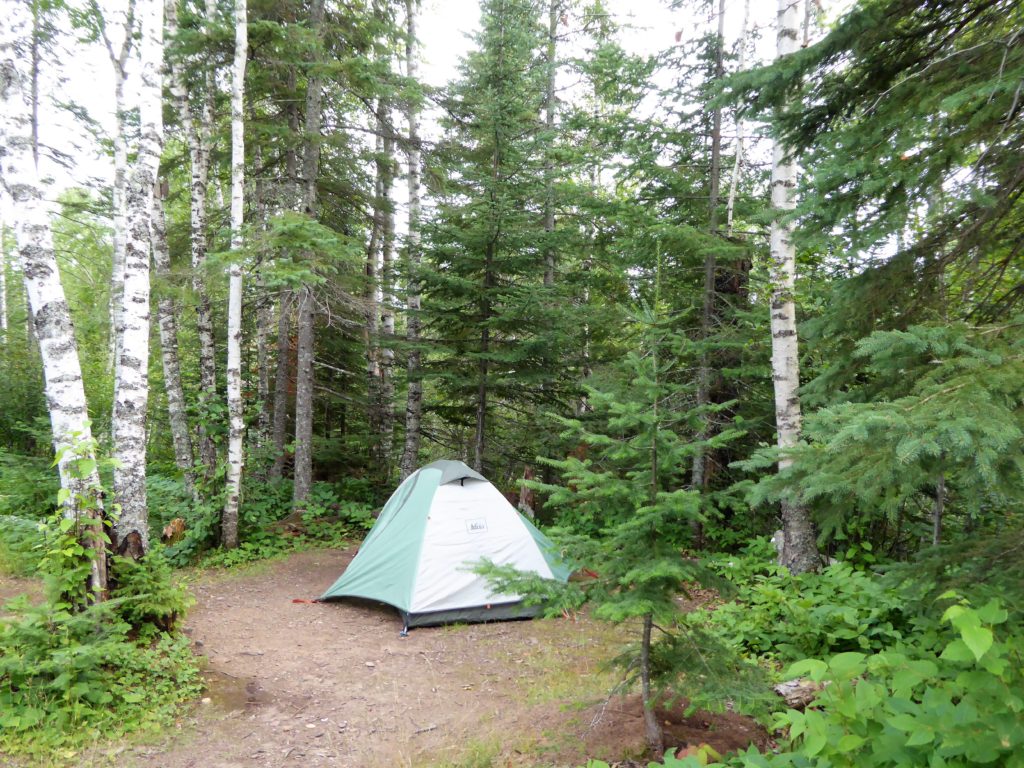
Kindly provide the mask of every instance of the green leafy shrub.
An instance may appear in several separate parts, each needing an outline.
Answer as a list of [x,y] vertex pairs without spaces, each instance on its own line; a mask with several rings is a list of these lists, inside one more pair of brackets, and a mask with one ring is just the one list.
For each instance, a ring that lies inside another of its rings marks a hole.
[[1007,613],[996,599],[978,609],[962,599],[949,607],[940,620],[921,627],[912,642],[875,654],[843,653],[827,661],[807,660],[790,668],[790,676],[805,674],[828,685],[805,712],[788,711],[778,718],[776,726],[789,728],[791,751],[820,765],[853,765],[866,768],[908,765],[1024,765],[1024,668],[1020,662],[1024,637],[1006,625]]
[[77,612],[48,603],[32,607],[22,597],[4,606],[10,618],[0,623],[0,752],[48,756],[57,748],[74,748],[101,735],[106,739],[166,723],[184,702],[196,696],[201,689],[200,673],[185,637],[162,634],[155,641],[142,643],[134,639],[131,625],[120,616],[127,602],[117,600],[95,604]]
[[715,573],[733,585],[747,585],[757,576],[779,576],[785,572],[777,563],[777,553],[774,545],[770,538],[761,536],[750,541],[736,554],[726,554],[709,557],[706,561],[708,567]]
[[254,500],[247,499],[243,505],[241,530],[242,540],[238,548],[227,550],[219,549],[206,554],[200,562],[202,567],[231,567],[283,555],[293,551],[313,547],[345,547],[371,528],[374,521],[372,507],[362,503],[341,498],[334,486],[327,483],[315,483],[308,498],[305,511],[288,526],[282,522],[292,516],[290,481],[271,485],[271,489]]
[[42,539],[38,521],[17,516],[0,516],[0,573],[16,576],[27,576],[37,572],[40,556],[40,543]]
[[[719,607],[712,612],[703,610],[690,615],[689,621],[707,625],[713,632],[745,653],[786,661],[847,651],[879,651],[902,639],[909,618],[904,612],[905,604],[896,587],[884,585],[875,575],[855,570],[845,563],[836,563],[819,574],[811,573],[795,577],[781,571],[753,576],[753,580],[740,586],[735,601]],[[719,569],[727,574],[729,570],[719,561]]]
[[137,562],[130,558],[118,557],[114,559],[111,573],[112,581],[117,584],[110,594],[115,601],[119,615],[142,637],[147,637],[159,632],[170,632],[194,601],[181,582],[177,581],[161,547],[155,545],[142,561]]
[[46,517],[50,512],[59,487],[59,481],[48,460],[30,456],[10,454],[0,448],[0,515],[10,515],[29,519]]

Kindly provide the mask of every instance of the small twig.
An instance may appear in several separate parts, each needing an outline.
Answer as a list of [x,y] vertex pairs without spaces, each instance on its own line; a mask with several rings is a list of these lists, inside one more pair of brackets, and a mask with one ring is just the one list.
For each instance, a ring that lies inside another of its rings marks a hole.
[[417,735],[423,733],[435,730],[439,727],[435,724],[436,725],[431,725],[426,727],[420,728],[414,731],[413,735]]

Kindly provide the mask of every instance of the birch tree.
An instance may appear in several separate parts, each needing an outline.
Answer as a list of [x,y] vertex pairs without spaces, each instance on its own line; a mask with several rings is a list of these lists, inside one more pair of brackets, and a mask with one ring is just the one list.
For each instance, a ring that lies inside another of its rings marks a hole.
[[[216,390],[216,367],[212,312],[204,274],[208,246],[207,231],[207,204],[210,155],[210,137],[213,119],[212,97],[214,84],[210,72],[205,72],[202,81],[203,89],[197,114],[195,102],[188,90],[182,64],[178,56],[170,57],[170,87],[184,132],[189,151],[190,173],[190,244],[193,290],[196,296],[196,324],[199,343],[200,400],[210,397]],[[198,447],[200,459],[205,466],[207,478],[211,475],[217,463],[217,452],[212,437],[200,422],[198,428]],[[166,0],[167,32],[169,37],[174,38],[178,33],[177,0]],[[207,24],[211,23],[216,13],[216,2],[207,0],[206,7]]]
[[384,118],[378,123],[384,132],[383,141],[382,212],[380,278],[380,339],[379,371],[380,379],[379,393],[380,454],[384,480],[388,481],[390,476],[394,423],[394,350],[392,346],[395,332],[393,255],[395,239],[395,224],[394,207],[391,195],[394,177],[394,151],[395,143],[389,104],[384,101]]
[[115,130],[112,139],[114,170],[112,192],[113,246],[110,303],[110,366],[113,371],[118,359],[121,336],[118,330],[122,323],[126,238],[126,206],[125,197],[128,162],[128,105],[126,101],[125,88],[128,76],[127,67],[135,39],[136,26],[135,13],[136,0],[128,0],[118,34],[120,38],[119,44],[111,38],[104,14],[97,1],[90,2],[90,9],[111,63],[114,75]]
[[[772,366],[778,447],[784,451],[795,447],[800,437],[802,416],[799,395],[799,358],[794,296],[795,284],[795,254],[791,225],[785,217],[795,209],[796,166],[782,140],[776,139],[773,144],[771,184],[771,202],[774,214],[770,235],[770,255]],[[819,562],[814,527],[807,509],[800,502],[782,501],[783,539],[782,563],[796,574],[815,569]],[[799,8],[795,0],[778,0],[777,59],[787,56],[799,49]],[[779,471],[792,465],[792,459],[784,454],[778,462]]]
[[35,335],[43,363],[44,381],[53,441],[61,484],[65,517],[76,520],[84,544],[94,550],[88,587],[95,600],[104,598],[107,586],[105,546],[101,492],[74,329],[59,273],[44,191],[38,172],[35,134],[32,75],[18,54],[33,33],[32,15],[26,2],[7,3],[4,21],[0,26],[0,175],[1,197],[10,197],[16,243]]
[[[421,439],[421,426],[423,393],[419,344],[421,328],[419,282],[417,272],[420,267],[421,257],[420,217],[421,213],[420,188],[420,150],[418,130],[419,108],[417,97],[409,96],[405,106],[408,133],[407,150],[408,221],[406,238],[407,304],[406,336],[409,347],[407,359],[407,393],[405,413],[405,441],[399,469],[403,481],[416,469]],[[416,29],[416,16],[418,0],[406,0],[406,76],[415,84],[418,71]]]
[[[189,493],[195,496],[194,457],[181,374],[175,300],[169,295],[162,294],[158,297],[157,310],[161,354],[171,433],[176,465],[182,473]],[[167,241],[163,191],[159,186],[154,197],[152,221],[153,265],[159,279],[166,284],[171,278],[170,256]]]
[[141,22],[139,99],[140,137],[137,159],[126,182],[126,233],[123,305],[118,358],[115,365],[114,408],[114,494],[121,511],[114,527],[114,550],[139,560],[148,550],[148,515],[146,489],[146,419],[147,415],[150,320],[150,270],[154,197],[162,148],[163,0],[143,0],[138,7]]
[[[727,236],[732,236],[734,227],[735,202],[738,189],[739,176],[743,163],[745,141],[744,130],[744,123],[737,109],[735,123],[737,133],[727,203]],[[750,0],[745,0],[739,38],[739,47],[737,69],[741,72],[745,70],[746,64],[748,29],[750,13]]]
[[242,273],[239,252],[243,244],[242,233],[243,219],[245,155],[244,140],[244,82],[247,54],[247,15],[246,0],[235,0],[234,10],[235,36],[235,48],[232,75],[231,110],[231,247],[234,254],[230,267],[229,288],[227,372],[227,397],[229,416],[228,458],[227,467],[227,495],[222,520],[222,545],[228,548],[238,547],[238,516],[241,487],[244,427],[241,388],[241,349]]
[[0,343],[5,343],[8,329],[7,306],[6,259],[6,249],[7,245],[6,236],[7,208],[6,195],[0,186]]

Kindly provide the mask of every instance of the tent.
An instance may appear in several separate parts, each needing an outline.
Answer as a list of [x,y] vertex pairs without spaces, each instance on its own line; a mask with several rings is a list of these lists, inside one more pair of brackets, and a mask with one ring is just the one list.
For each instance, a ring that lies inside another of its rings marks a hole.
[[409,476],[391,496],[357,554],[337,581],[321,596],[320,601],[349,597],[380,601],[398,608],[407,628],[463,621],[486,621],[537,616],[538,607],[524,605],[519,595],[494,594],[485,578],[472,571],[481,558],[566,582],[570,572],[559,560],[551,542],[486,479],[460,461],[441,460],[425,466]]

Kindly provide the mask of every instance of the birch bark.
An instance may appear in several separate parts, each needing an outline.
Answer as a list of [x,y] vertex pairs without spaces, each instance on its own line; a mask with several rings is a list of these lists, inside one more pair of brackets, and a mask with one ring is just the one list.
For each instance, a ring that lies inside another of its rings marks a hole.
[[[406,243],[407,275],[407,306],[406,335],[409,347],[407,359],[407,393],[405,413],[405,434],[404,447],[400,463],[400,479],[404,481],[417,467],[420,444],[423,393],[419,344],[421,325],[419,314],[421,304],[419,284],[417,275],[421,258],[420,218],[421,214],[420,187],[420,148],[418,130],[418,105],[416,99],[410,98],[406,105],[406,118],[408,126],[408,144],[407,155],[408,219]],[[418,0],[406,0],[406,74],[410,81],[416,82],[418,66],[416,44],[416,16]]]
[[44,383],[61,486],[66,492],[64,515],[77,521],[83,543],[96,551],[91,568],[89,588],[96,599],[104,599],[107,587],[106,562],[100,482],[97,468],[74,329],[59,274],[48,211],[36,161],[31,72],[26,70],[17,52],[33,34],[33,17],[26,3],[10,3],[6,9],[4,23],[0,25],[0,184],[3,196],[10,197],[16,242],[30,313],[43,364]]
[[394,143],[389,110],[385,102],[387,119],[378,123],[384,132],[383,142],[384,162],[382,180],[382,215],[380,278],[380,364],[379,411],[381,464],[384,480],[390,480],[394,423],[394,351],[392,344],[395,334],[393,257],[395,237],[395,220],[391,193],[394,177]]
[[[364,269],[365,282],[364,297],[365,304],[363,337],[365,346],[366,373],[369,427],[371,434],[379,434],[381,429],[380,416],[380,370],[378,350],[378,271],[383,230],[383,127],[381,117],[381,99],[375,109],[375,159],[374,196],[371,227]],[[379,444],[375,443],[371,450],[374,461],[380,463]]]
[[[744,125],[737,112],[736,126],[737,134],[733,164],[727,201],[727,235],[731,236],[733,231],[736,194],[738,189],[738,180],[743,161],[745,139],[744,134]],[[739,48],[737,68],[741,73],[746,67],[747,42],[750,11],[750,0],[745,0],[739,40]]]
[[245,149],[244,144],[244,80],[247,56],[247,13],[246,0],[235,0],[234,9],[235,35],[235,48],[232,75],[231,114],[231,247],[234,255],[230,266],[227,353],[227,397],[229,417],[228,455],[227,464],[227,494],[222,519],[222,545],[227,548],[238,547],[238,517],[241,489],[244,428],[241,388],[241,354],[242,270],[238,252],[243,244],[242,230],[243,222]]
[[6,343],[7,339],[8,324],[7,311],[6,250],[7,245],[6,234],[7,211],[6,194],[0,186],[0,343]]
[[120,329],[123,306],[126,223],[125,189],[128,160],[127,136],[128,130],[128,112],[124,92],[127,79],[127,65],[134,41],[136,28],[135,19],[135,0],[129,0],[122,25],[120,45],[116,47],[109,35],[103,12],[95,0],[89,5],[94,15],[114,73],[115,129],[112,142],[113,146],[114,173],[112,190],[113,246],[110,303],[110,350],[109,369],[113,371],[119,358]]
[[149,545],[146,485],[146,418],[147,414],[150,319],[150,271],[152,238],[151,223],[162,144],[163,0],[142,0],[138,8],[141,22],[139,102],[140,138],[137,160],[126,181],[126,229],[124,287],[119,357],[115,366],[114,410],[114,494],[121,511],[114,527],[115,552],[138,559],[145,555]]
[[[216,365],[211,303],[206,289],[205,266],[208,246],[207,233],[207,203],[212,115],[212,76],[205,77],[201,111],[197,122],[180,63],[172,56],[170,70],[170,89],[177,107],[189,149],[190,167],[190,244],[193,292],[196,296],[196,323],[199,340],[200,400],[205,401],[216,392]],[[204,465],[207,479],[211,476],[217,464],[217,452],[212,437],[201,422],[197,424],[197,438],[200,459]],[[167,31],[168,37],[175,37],[178,31],[177,14],[177,0],[166,0]],[[215,3],[208,2],[206,8],[207,19],[212,19],[216,9]]]
[[[774,212],[770,236],[770,262],[772,361],[778,447],[785,450],[795,446],[800,437],[802,418],[799,394],[799,357],[794,295],[795,285],[795,250],[792,240],[792,228],[785,218],[795,207],[796,166],[782,142],[776,138],[773,145],[771,184],[771,201]],[[814,527],[807,509],[799,504],[784,501],[782,505],[783,537],[782,564],[796,574],[816,569],[819,561]],[[798,3],[793,0],[778,0],[777,58],[793,54],[799,47],[799,19]],[[791,464],[791,459],[783,456],[778,463],[780,472]]]
[[[158,297],[157,309],[162,361],[169,419],[176,464],[183,476],[190,495],[195,496],[194,457],[181,377],[175,300],[170,295],[162,294]],[[171,278],[170,256],[167,242],[163,192],[158,188],[154,201],[152,220],[153,263],[158,279],[166,284]]]
[[[314,299],[311,287],[307,285],[302,288],[299,295],[296,388],[293,504],[298,510],[303,507],[312,483],[312,436],[314,375],[313,366],[315,344],[314,331]],[[315,218],[317,214],[317,183],[319,168],[321,131],[322,87],[321,80],[314,67],[307,79],[302,173],[305,187],[304,204],[306,215]],[[309,25],[319,37],[322,33],[325,8],[323,0],[313,0]]]

